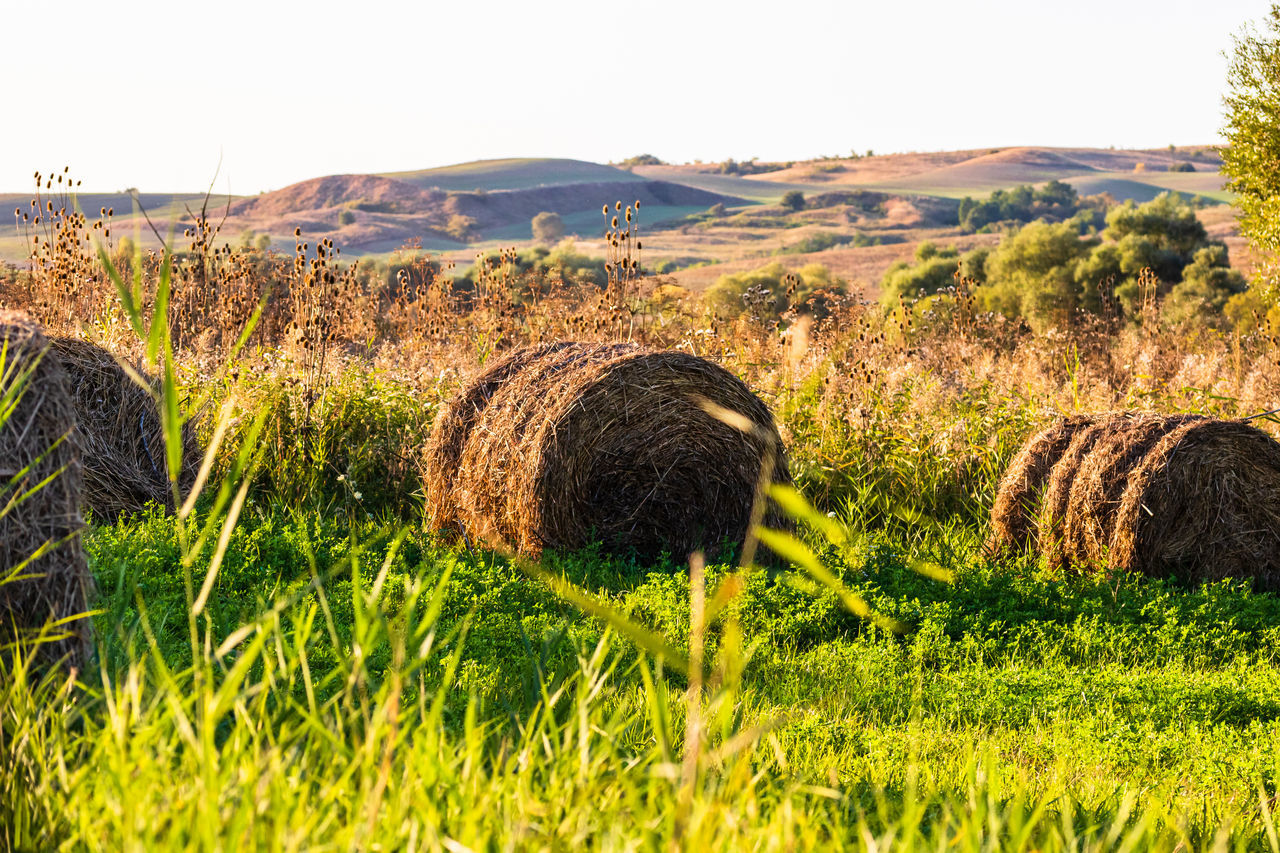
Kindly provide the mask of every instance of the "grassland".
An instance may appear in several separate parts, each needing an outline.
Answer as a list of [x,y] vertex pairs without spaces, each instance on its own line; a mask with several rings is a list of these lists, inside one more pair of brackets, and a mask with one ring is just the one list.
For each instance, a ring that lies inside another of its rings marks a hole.
[[[650,165],[627,169],[569,159],[533,158],[482,161],[419,171],[323,177],[252,198],[215,200],[217,209],[233,204],[219,237],[234,244],[243,234],[268,235],[277,250],[289,251],[296,227],[310,244],[332,238],[349,256],[384,262],[408,243],[442,255],[461,271],[471,264],[477,251],[534,245],[529,220],[544,209],[563,217],[567,234],[595,252],[604,226],[598,212],[603,200],[645,198],[646,260],[652,266],[724,265],[734,271],[784,248],[797,236],[787,230],[821,227],[838,236],[869,235],[887,243],[909,243],[901,249],[835,250],[804,261],[823,263],[871,293],[890,263],[909,257],[915,243],[964,237],[936,216],[888,215],[875,222],[855,211],[836,210],[792,216],[777,207],[786,192],[803,192],[807,198],[847,191],[879,193],[896,208],[911,210],[1025,184],[1064,179],[1083,194],[1108,193],[1117,200],[1146,201],[1167,190],[1227,203],[1215,149],[1196,147],[1142,151],[1016,147],[971,151],[897,154],[800,162],[749,175],[720,173],[720,164]],[[118,234],[139,232],[144,244],[159,248],[148,224],[125,215],[133,208],[128,195],[84,195],[78,202],[87,212],[115,206]],[[140,199],[162,232],[201,199],[145,194]],[[743,221],[743,227],[695,230],[685,220],[719,201]],[[24,260],[26,243],[20,230],[0,232],[0,259]],[[715,279],[703,270],[677,276],[680,285],[702,290]],[[0,195],[5,207],[29,208],[30,195]],[[465,234],[449,228],[455,213],[470,217],[472,226]],[[1189,163],[1197,172],[1171,172],[1170,167]],[[706,196],[677,198],[680,188]]]
[[[911,627],[903,636],[871,629],[845,611],[833,593],[748,573],[730,614],[714,622],[705,642],[722,684],[707,695],[704,751],[692,781],[681,768],[688,750],[684,678],[653,672],[654,662],[499,556],[452,550],[417,533],[398,541],[395,526],[260,509],[251,512],[235,533],[197,636],[220,654],[192,653],[179,545],[172,521],[154,516],[92,532],[87,541],[101,590],[104,684],[79,717],[84,728],[57,741],[74,787],[55,817],[62,838],[93,848],[422,846],[456,848],[694,844],[729,850],[791,837],[797,845],[926,847],[1105,848],[1122,836],[1143,847],[1267,846],[1267,803],[1280,773],[1280,674],[1275,657],[1280,601],[1227,586],[1190,591],[1148,581],[1047,577],[1028,559],[996,566],[980,558],[973,533],[862,533],[827,560],[850,588]],[[688,650],[690,581],[678,564],[642,566],[580,553],[543,567]],[[923,578],[908,565],[924,558],[953,573],[950,584]],[[709,569],[712,591],[734,576],[730,567]],[[729,684],[723,667],[742,667]]]
[[[668,303],[642,285],[579,288],[491,273],[469,294],[433,277],[411,299],[360,281],[303,249],[296,259],[206,249],[177,259],[167,316],[131,315],[92,256],[7,278],[4,298],[37,313],[54,333],[88,332],[124,355],[143,356],[132,320],[174,346],[174,408],[203,415],[203,438],[227,428],[211,457],[211,484],[189,515],[151,511],[110,524],[93,520],[83,536],[96,582],[96,661],[72,682],[5,657],[0,670],[0,849],[277,849],[846,848],[1280,850],[1273,813],[1280,784],[1280,599],[1236,583],[1196,587],[1098,570],[1056,574],[1030,553],[994,560],[982,548],[997,480],[1022,440],[1057,414],[1120,408],[1238,417],[1272,410],[1280,376],[1273,336],[1084,318],[1040,335],[1004,319],[941,311],[885,313],[856,294],[833,300],[801,339],[764,314],[718,319],[694,298]],[[417,456],[443,403],[500,350],[537,340],[638,340],[710,357],[744,379],[776,412],[798,485],[817,512],[800,528],[804,546],[835,580],[795,564],[779,575],[727,563],[699,569],[679,555],[646,563],[589,549],[530,564],[426,531]],[[140,262],[142,305],[161,313],[159,263]],[[271,292],[245,351],[230,355],[247,316]],[[844,604],[852,591],[896,628],[856,618]],[[821,232],[823,211],[804,210],[782,234]]]
[[579,160],[550,158],[513,158],[509,159],[478,161],[424,170],[382,173],[382,177],[391,178],[422,187],[456,191],[483,191],[490,192],[572,184],[635,181],[643,179],[624,169]]

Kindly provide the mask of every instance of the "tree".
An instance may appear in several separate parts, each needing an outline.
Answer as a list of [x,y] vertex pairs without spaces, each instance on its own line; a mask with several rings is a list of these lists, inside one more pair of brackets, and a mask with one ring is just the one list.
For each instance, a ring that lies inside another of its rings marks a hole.
[[1070,222],[1054,224],[1034,221],[1007,238],[987,257],[984,266],[989,283],[977,295],[985,310],[998,311],[1010,317],[1024,317],[1038,330],[1066,324],[1073,310],[1080,306],[1084,292],[1076,280],[1076,266],[1092,247],[1092,241],[1083,239]]
[[620,166],[627,169],[637,166],[655,166],[666,165],[663,161],[654,155],[646,153],[634,156],[621,161]]
[[1280,4],[1272,4],[1262,33],[1250,26],[1235,38],[1228,71],[1229,93],[1223,98],[1228,121],[1224,132],[1229,144],[1223,151],[1223,171],[1228,177],[1227,188],[1238,194],[1241,230],[1255,248],[1269,254],[1280,254],[1280,142]]
[[798,211],[803,209],[805,205],[805,197],[802,191],[796,190],[791,190],[784,194],[781,200],[781,204],[783,207],[793,211]]
[[531,221],[532,235],[535,240],[548,244],[554,244],[565,236],[565,226],[560,216],[553,212],[543,211],[534,216]]

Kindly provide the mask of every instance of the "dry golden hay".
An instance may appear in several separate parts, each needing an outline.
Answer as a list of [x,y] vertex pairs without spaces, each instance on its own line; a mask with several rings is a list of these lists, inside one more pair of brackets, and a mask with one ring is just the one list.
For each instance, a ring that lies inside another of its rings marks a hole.
[[[67,658],[73,665],[83,661],[90,647],[90,621],[72,618],[87,612],[91,581],[79,535],[82,524],[79,508],[81,480],[80,454],[74,436],[75,413],[60,363],[49,351],[49,343],[35,322],[22,313],[0,310],[0,335],[4,348],[0,393],[4,396],[4,412],[0,419],[0,598],[0,644],[44,634],[38,654],[43,659]],[[51,621],[73,619],[57,628],[46,628]]]
[[462,532],[452,494],[453,484],[467,441],[493,396],[518,373],[545,357],[573,345],[565,341],[519,349],[493,363],[453,400],[436,422],[431,440],[424,454],[424,483],[433,486],[427,489],[426,512],[438,529]]
[[[739,545],[745,538],[764,458],[774,453],[773,482],[791,482],[776,428],[768,409],[739,379],[713,363],[682,352],[649,350],[636,345],[568,343],[518,350],[491,367],[453,402],[437,423],[426,456],[424,475],[432,523],[439,529],[454,528],[491,545],[536,557],[545,549],[576,549],[600,542],[610,551],[650,558],[664,551],[680,558],[697,549],[716,552],[722,544]],[[702,399],[739,414],[757,426],[748,434],[705,413]],[[786,518],[772,508],[763,521],[771,527],[788,527]]]
[[1036,546],[1052,568],[1065,568],[1067,562],[1063,539],[1063,528],[1072,490],[1081,467],[1095,446],[1116,431],[1126,429],[1132,421],[1132,414],[1109,412],[1093,415],[1094,421],[1077,432],[1066,449],[1052,467],[1046,479],[1037,520]]
[[1062,557],[1079,567],[1104,565],[1113,535],[1121,498],[1133,469],[1163,436],[1186,423],[1206,419],[1199,415],[1131,414],[1112,421],[1110,429],[1099,434],[1090,451],[1081,461],[1070,486],[1067,504],[1061,519]]
[[991,538],[988,544],[988,552],[995,553],[1005,549],[1021,551],[1034,544],[1039,504],[1051,469],[1066,450],[1078,432],[1093,424],[1096,415],[1086,414],[1062,418],[1028,440],[1012,461],[1001,480],[991,514]]
[[[87,341],[71,338],[54,338],[51,347],[64,368],[75,407],[84,471],[82,506],[99,519],[113,521],[124,515],[138,512],[152,502],[173,509],[173,495],[168,479],[164,435],[159,410],[153,395],[136,383],[108,350]],[[199,452],[189,428],[184,433],[184,460],[179,482],[189,485],[199,464]],[[136,373],[154,383],[138,366]]]
[[1264,432],[1242,421],[1202,420],[1188,421],[1164,435],[1132,471],[1120,502],[1108,556],[1112,567],[1160,577],[1172,577],[1193,583],[1228,578],[1251,578],[1258,590],[1280,591],[1280,443]]

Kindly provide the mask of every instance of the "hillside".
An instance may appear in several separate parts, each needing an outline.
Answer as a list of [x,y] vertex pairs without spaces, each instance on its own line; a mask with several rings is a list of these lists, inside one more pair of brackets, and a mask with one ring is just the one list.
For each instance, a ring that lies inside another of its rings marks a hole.
[[[645,177],[682,183],[714,191],[764,201],[776,201],[787,190],[846,187],[957,198],[969,195],[976,197],[1021,184],[1061,180],[1076,184],[1082,193],[1109,191],[1119,200],[1131,198],[1142,201],[1167,189],[1204,195],[1222,201],[1227,200],[1219,172],[1221,161],[1215,149],[1207,146],[1187,146],[1170,149],[1130,150],[1030,147],[1026,146],[965,151],[914,153],[797,162],[778,169],[750,175],[722,175],[719,164],[636,167],[636,173]],[[1170,167],[1189,163],[1195,172],[1169,171]]]
[[536,187],[594,183],[639,181],[644,179],[623,169],[580,160],[552,158],[523,158],[479,161],[417,171],[385,173],[379,176],[411,184],[418,187],[458,191],[490,191],[528,189]]
[[[1106,193],[1118,200],[1146,201],[1167,190],[1228,203],[1232,197],[1222,189],[1219,154],[1210,146],[1125,150],[1020,146],[977,150],[894,154],[757,165],[758,174],[727,174],[718,163],[642,166],[629,170],[570,158],[523,158],[479,161],[416,171],[318,177],[254,197],[209,199],[210,209],[226,215],[220,238],[230,241],[247,232],[269,235],[277,249],[292,247],[295,228],[311,243],[330,237],[350,255],[382,255],[410,242],[468,263],[477,248],[529,243],[531,217],[544,210],[560,214],[568,232],[589,248],[605,226],[600,209],[605,203],[641,201],[648,257],[685,267],[697,264],[740,263],[792,250],[796,241],[817,235],[878,240],[882,245],[913,244],[921,239],[949,239],[955,200],[1022,184],[1064,180],[1084,195]],[[181,230],[204,196],[144,193],[138,196],[157,228]],[[92,216],[103,207],[114,207],[116,235],[141,230],[144,240],[155,241],[146,222],[132,216],[132,199],[125,192],[81,195],[78,204]],[[851,273],[871,277],[904,248],[845,248],[831,261]],[[19,263],[26,255],[21,228],[0,233],[0,257]],[[776,207],[785,193],[801,191],[810,210],[798,217]],[[30,194],[0,194],[0,209],[30,209]],[[711,223],[701,219],[712,205],[724,205],[730,216]],[[706,272],[687,275],[694,283],[707,279]]]

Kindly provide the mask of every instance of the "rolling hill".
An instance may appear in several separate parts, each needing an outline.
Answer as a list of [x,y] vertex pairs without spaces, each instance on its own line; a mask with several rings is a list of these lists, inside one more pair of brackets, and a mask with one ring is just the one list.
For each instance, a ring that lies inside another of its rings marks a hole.
[[[1217,151],[1210,147],[1128,150],[1020,146],[978,150],[898,154],[796,162],[748,175],[723,173],[719,164],[652,165],[629,169],[565,158],[525,158],[479,161],[416,171],[319,177],[253,197],[210,199],[210,208],[226,215],[221,237],[228,240],[248,231],[269,235],[278,248],[291,248],[296,227],[308,242],[330,237],[350,255],[384,254],[410,242],[464,260],[478,247],[529,241],[531,217],[544,210],[560,214],[569,234],[596,240],[605,226],[601,205],[640,200],[647,234],[670,233],[673,253],[694,241],[703,244],[702,261],[715,262],[761,251],[751,243],[781,244],[766,229],[720,229],[714,234],[673,236],[689,227],[687,217],[720,203],[738,214],[757,210],[767,220],[784,194],[797,189],[813,202],[832,193],[875,192],[887,212],[883,221],[856,223],[848,216],[831,227],[903,228],[894,211],[930,209],[945,200],[985,196],[993,190],[1057,179],[1073,184],[1081,194],[1108,193],[1118,200],[1146,201],[1167,189],[1226,203]],[[181,227],[204,201],[203,195],[143,193],[138,198],[158,228]],[[140,217],[132,217],[133,200],[125,193],[83,194],[77,203],[93,217],[101,207],[114,207],[117,235],[141,229],[144,239],[154,239]],[[0,257],[19,262],[25,258],[25,239],[19,228],[0,233]],[[0,194],[0,209],[29,209],[31,195]]]
[[[1108,185],[1117,200],[1147,200],[1165,189],[1205,196],[1222,202],[1231,200],[1222,190],[1221,161],[1215,149],[1197,146],[1151,150],[1069,149],[1024,146],[979,150],[898,154],[856,158],[807,161],[752,175],[721,175],[717,165],[637,166],[636,173],[647,178],[683,183],[716,192],[772,203],[789,190],[813,191],[852,187],[895,193],[956,198],[984,196],[997,189],[1061,179],[1076,184],[1082,193],[1101,191],[1087,188]],[[1170,167],[1190,165],[1194,172],[1169,171]]]
[[496,191],[529,189],[538,187],[580,184],[630,182],[645,179],[624,169],[580,160],[552,158],[525,158],[517,159],[485,160],[417,171],[384,173],[380,176],[422,187],[454,191]]

